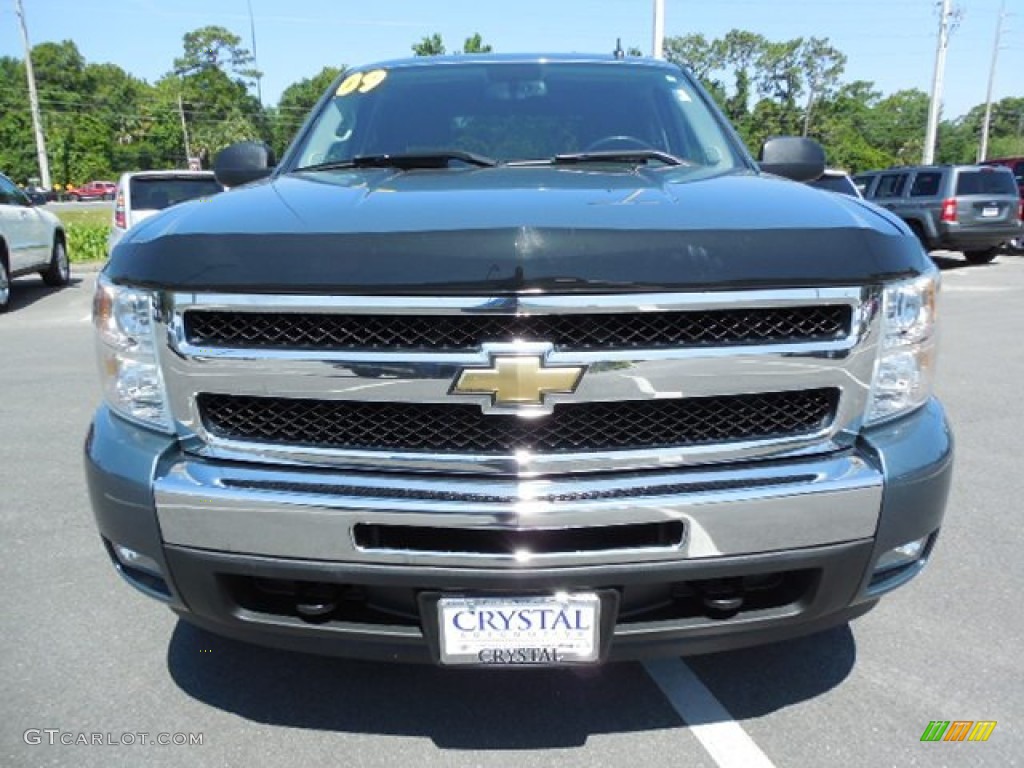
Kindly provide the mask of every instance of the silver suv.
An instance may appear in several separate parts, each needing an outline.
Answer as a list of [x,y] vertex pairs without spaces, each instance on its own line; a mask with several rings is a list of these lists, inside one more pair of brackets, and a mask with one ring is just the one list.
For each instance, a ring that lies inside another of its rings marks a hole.
[[1021,204],[1012,172],[1006,168],[970,165],[939,165],[935,166],[901,167],[859,174],[853,178],[867,199],[890,210],[904,220],[928,250],[948,249],[962,251],[970,263],[986,263],[994,258],[1002,244],[1022,235]]
[[212,171],[157,170],[125,173],[118,180],[112,223],[108,240],[108,254],[130,227],[172,205],[198,198],[208,198],[223,191],[223,187],[217,182]]

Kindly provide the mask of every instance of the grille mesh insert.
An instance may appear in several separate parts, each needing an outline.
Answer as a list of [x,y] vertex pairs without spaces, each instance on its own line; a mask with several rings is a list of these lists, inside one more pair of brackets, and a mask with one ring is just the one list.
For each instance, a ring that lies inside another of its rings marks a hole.
[[218,437],[244,441],[345,450],[375,450],[409,453],[507,455],[523,449],[545,454],[661,448],[750,440],[775,439],[812,433],[826,427],[834,417],[839,394],[833,389],[813,390],[682,399],[558,404],[552,414],[529,420],[507,415],[485,415],[476,404],[443,404],[334,401],[208,394],[199,395],[200,410],[206,430]]
[[696,311],[617,314],[579,314],[520,316],[496,315],[363,315],[189,310],[185,315],[186,337],[195,346],[242,348],[344,350],[454,350],[479,348],[484,342],[547,341],[560,349],[589,350],[750,345],[754,344],[818,342],[841,339],[850,334],[851,308],[846,305],[818,306],[721,309]]

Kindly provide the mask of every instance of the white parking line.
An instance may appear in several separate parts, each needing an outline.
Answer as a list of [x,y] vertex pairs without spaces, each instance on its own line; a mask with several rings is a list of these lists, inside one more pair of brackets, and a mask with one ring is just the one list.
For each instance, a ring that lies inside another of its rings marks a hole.
[[992,286],[970,285],[949,285],[947,284],[942,286],[942,291],[948,293],[1004,293],[1018,291],[1020,289],[1013,286]]
[[645,669],[704,748],[720,768],[775,768],[773,764],[750,737],[686,664],[679,659],[659,659],[643,663]]

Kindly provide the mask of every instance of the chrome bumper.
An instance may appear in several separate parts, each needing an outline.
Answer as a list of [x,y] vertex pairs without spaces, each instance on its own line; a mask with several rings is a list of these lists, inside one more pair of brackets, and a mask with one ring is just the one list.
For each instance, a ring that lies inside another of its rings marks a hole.
[[[517,481],[489,481],[402,475],[370,475],[278,470],[186,459],[174,463],[155,482],[156,511],[165,544],[232,553],[347,563],[471,567],[572,566],[686,560],[796,549],[870,538],[876,530],[882,495],[882,474],[857,455],[850,453],[776,465],[696,471],[676,471],[607,477]],[[401,525],[456,529],[539,530],[631,525],[681,520],[686,536],[676,545],[626,549],[613,546],[599,551],[498,554],[467,551],[409,551],[359,546],[353,531],[356,525]]]

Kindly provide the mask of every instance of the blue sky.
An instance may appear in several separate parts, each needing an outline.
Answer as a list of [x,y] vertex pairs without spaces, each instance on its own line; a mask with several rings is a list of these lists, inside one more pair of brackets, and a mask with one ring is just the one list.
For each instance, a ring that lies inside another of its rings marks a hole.
[[[649,53],[651,45],[652,0],[443,0],[376,0],[372,3],[343,0],[251,0],[256,28],[256,47],[265,103],[273,104],[288,84],[317,72],[323,65],[358,64],[410,55],[410,44],[433,32],[441,33],[450,50],[477,31],[500,52],[608,52],[618,38]],[[700,32],[712,39],[738,27],[778,40],[810,35],[826,37],[849,58],[845,78],[872,80],[885,93],[907,88],[930,90],[938,19],[936,0],[666,0],[666,32],[669,36]],[[250,44],[247,0],[23,0],[32,43],[73,39],[88,61],[116,63],[136,76],[153,81],[169,69],[185,32],[210,23],[228,27]],[[956,117],[984,99],[1000,0],[954,0],[964,15],[950,42],[943,114]],[[994,98],[1024,95],[1024,0],[1008,0]],[[22,47],[12,1],[0,0],[0,55],[22,56]]]

